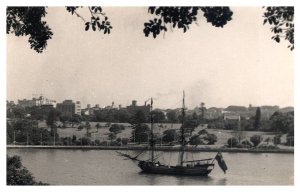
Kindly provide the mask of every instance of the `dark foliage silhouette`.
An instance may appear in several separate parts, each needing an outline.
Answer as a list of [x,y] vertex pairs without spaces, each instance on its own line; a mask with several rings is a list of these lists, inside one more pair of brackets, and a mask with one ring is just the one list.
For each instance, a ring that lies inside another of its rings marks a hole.
[[204,14],[203,16],[207,19],[207,22],[210,22],[213,26],[218,27],[222,27],[227,24],[228,21],[232,20],[231,15],[232,17],[233,13],[229,7],[149,7],[148,12],[151,14],[156,16],[155,18],[144,24],[144,28],[143,32],[147,38],[151,32],[154,38],[155,38],[159,35],[161,31],[167,31],[167,24],[171,24],[171,27],[176,28],[183,29],[184,34],[189,28],[189,25],[197,21],[197,16],[200,9]]
[[[149,7],[148,12],[155,17],[144,24],[143,32],[147,38],[151,34],[155,39],[161,32],[165,32],[169,29],[175,28],[182,29],[184,33],[188,30],[191,24],[196,23],[201,11],[207,22],[216,27],[224,27],[232,18],[233,13],[229,7]],[[47,13],[46,7],[7,7],[6,17],[7,23],[6,34],[13,34],[16,36],[29,36],[29,42],[31,49],[34,49],[38,53],[42,53],[47,46],[48,40],[52,38],[53,33],[47,22],[43,20]],[[294,7],[266,7],[264,15],[264,24],[268,23],[272,26],[271,30],[275,35],[271,38],[279,43],[281,38],[283,38],[289,42],[289,47],[292,51],[294,48]],[[112,29],[111,23],[110,22],[100,6],[83,7],[77,6],[70,6],[65,8],[71,14],[81,18],[84,23],[83,27],[85,31],[91,30],[103,32],[105,34],[110,34]],[[89,10],[91,16],[88,20],[78,13],[78,9],[87,9]]]
[[281,40],[281,38],[283,38],[289,42],[288,49],[289,47],[291,51],[292,50],[294,49],[294,7],[265,7],[266,10],[263,17],[265,18],[263,24],[265,24],[268,22],[271,26],[271,30],[274,34],[272,37],[273,41],[274,39],[278,44]]

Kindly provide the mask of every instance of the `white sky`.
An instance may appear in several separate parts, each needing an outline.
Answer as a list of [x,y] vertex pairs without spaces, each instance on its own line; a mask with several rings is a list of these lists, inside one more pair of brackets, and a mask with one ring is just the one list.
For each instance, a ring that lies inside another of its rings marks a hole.
[[173,108],[180,107],[180,100],[182,96],[182,90],[185,90],[187,106],[192,108],[204,101],[207,106],[225,107],[229,105],[266,105],[293,106],[293,73],[293,54],[284,42],[279,44],[270,39],[272,35],[268,25],[263,26],[262,7],[231,7],[234,13],[233,18],[224,28],[216,28],[206,21],[200,12],[198,19],[198,26],[194,24],[185,34],[179,30],[171,30],[155,39],[151,37],[146,38],[143,33],[143,24],[151,18],[146,7],[130,8],[116,7],[112,8],[104,7],[103,11],[107,14],[113,26],[112,34],[108,35],[93,31],[85,32],[83,23],[81,19],[69,13],[63,8],[56,8],[50,7],[46,19],[54,34],[43,54],[38,54],[29,48],[27,37],[16,37],[9,35],[7,39],[7,100],[15,100],[25,98],[29,99],[34,94],[43,93],[46,97],[60,101],[67,99],[80,100],[84,106],[88,103],[92,104],[109,105],[113,100],[116,104],[129,105],[134,98],[141,104],[151,96],[155,98],[155,107],[166,108]]

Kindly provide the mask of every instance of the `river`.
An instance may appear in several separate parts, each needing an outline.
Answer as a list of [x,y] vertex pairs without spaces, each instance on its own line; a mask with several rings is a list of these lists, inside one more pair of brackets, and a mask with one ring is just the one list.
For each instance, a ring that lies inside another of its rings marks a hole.
[[[124,158],[117,155],[115,151],[109,150],[88,150],[52,149],[7,149],[8,155],[17,155],[21,156],[23,165],[32,172],[36,180],[48,183],[51,185],[294,185],[294,154],[268,153],[223,153],[224,159],[228,167],[226,174],[224,174],[217,164],[211,174],[207,177],[176,176],[160,175],[143,174],[134,162],[130,160],[124,160]],[[178,152],[157,152],[161,155],[159,161],[168,164],[176,164],[178,156]],[[189,159],[205,158],[214,157],[216,153],[208,152],[202,152],[201,154],[194,152],[189,155]],[[147,154],[141,157],[146,158]],[[127,151],[133,154],[134,152]]]

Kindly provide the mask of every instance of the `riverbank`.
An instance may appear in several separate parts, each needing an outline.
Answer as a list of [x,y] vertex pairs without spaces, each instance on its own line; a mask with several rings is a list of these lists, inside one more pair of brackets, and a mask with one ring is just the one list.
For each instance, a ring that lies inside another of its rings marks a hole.
[[[84,150],[150,150],[150,148],[146,146],[67,146],[55,145],[57,146],[49,145],[27,145],[7,145],[7,149],[13,148],[22,149],[70,149],[75,150],[79,149]],[[191,147],[186,147],[185,151],[206,152],[224,152],[245,153],[294,153],[294,149],[255,149],[233,148],[211,148],[207,147],[203,148]],[[157,146],[154,150],[161,151],[179,151],[181,147],[177,146]]]

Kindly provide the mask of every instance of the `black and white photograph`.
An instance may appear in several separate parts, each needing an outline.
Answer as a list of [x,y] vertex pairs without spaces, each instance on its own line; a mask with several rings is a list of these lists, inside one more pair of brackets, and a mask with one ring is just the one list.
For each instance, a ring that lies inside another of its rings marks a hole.
[[6,5],[6,43],[5,47],[6,83],[6,113],[3,117],[5,143],[6,187],[27,185],[44,186],[138,186],[295,186],[294,151],[295,72],[294,59],[294,6],[286,5],[221,5],[161,5],[127,6],[123,5],[109,6],[101,5],[64,6],[34,5],[26,6]]

